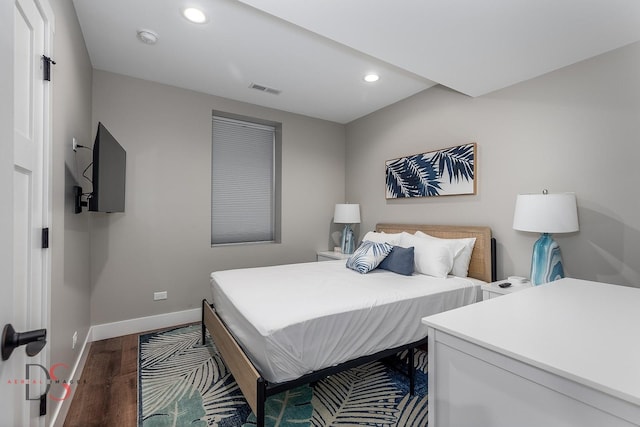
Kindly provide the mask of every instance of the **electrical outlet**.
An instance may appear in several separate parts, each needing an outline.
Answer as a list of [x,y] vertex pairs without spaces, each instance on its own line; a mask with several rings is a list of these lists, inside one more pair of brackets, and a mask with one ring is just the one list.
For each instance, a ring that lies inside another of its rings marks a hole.
[[72,337],[72,349],[75,349],[75,347],[77,343],[77,335],[78,335],[77,331],[75,331]]
[[161,292],[154,292],[154,301],[161,300],[166,300],[167,298],[167,291],[163,291]]
[[72,140],[72,148],[74,152],[77,151],[78,146],[77,141],[75,137],[73,137]]

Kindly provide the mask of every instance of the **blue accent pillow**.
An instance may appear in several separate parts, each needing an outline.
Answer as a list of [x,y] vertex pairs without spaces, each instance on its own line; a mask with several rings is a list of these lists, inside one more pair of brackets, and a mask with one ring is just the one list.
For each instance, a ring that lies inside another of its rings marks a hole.
[[393,246],[387,243],[377,243],[369,241],[363,241],[361,245],[356,250],[351,257],[349,257],[346,263],[346,267],[356,271],[362,274],[366,273],[376,268],[387,256],[393,248]]
[[378,268],[388,270],[403,275],[411,276],[414,271],[414,247],[405,248],[398,246],[393,246],[392,250],[386,258],[379,264]]

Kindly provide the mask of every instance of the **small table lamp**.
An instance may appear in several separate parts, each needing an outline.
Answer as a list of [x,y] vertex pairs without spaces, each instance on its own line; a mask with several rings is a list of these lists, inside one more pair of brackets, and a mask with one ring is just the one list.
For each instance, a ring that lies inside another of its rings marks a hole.
[[360,223],[360,213],[359,204],[336,204],[334,214],[334,223],[341,223],[345,224],[342,237],[341,249],[343,254],[353,254],[355,247],[355,239],[354,234],[351,228],[351,224]]
[[562,233],[575,232],[579,230],[575,193],[548,194],[545,189],[542,194],[522,194],[517,196],[513,224],[513,229],[522,231],[542,233],[541,237],[534,243],[531,266],[531,282],[535,285],[546,283],[565,277],[560,248],[557,242],[551,237],[551,233]]

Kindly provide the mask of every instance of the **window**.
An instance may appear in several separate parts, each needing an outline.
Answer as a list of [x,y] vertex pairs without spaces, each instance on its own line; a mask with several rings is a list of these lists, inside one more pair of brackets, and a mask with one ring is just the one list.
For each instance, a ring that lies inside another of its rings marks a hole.
[[211,240],[212,245],[265,242],[279,242],[279,194],[280,136],[281,125],[276,123],[261,121],[214,111],[212,129],[212,177]]

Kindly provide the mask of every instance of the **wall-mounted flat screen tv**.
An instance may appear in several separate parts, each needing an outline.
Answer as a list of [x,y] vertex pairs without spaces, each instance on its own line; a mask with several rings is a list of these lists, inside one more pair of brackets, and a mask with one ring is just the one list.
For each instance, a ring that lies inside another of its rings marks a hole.
[[93,190],[89,199],[89,210],[99,212],[124,212],[125,207],[126,152],[123,148],[105,127],[102,123],[99,123],[93,149],[93,157],[92,176]]

